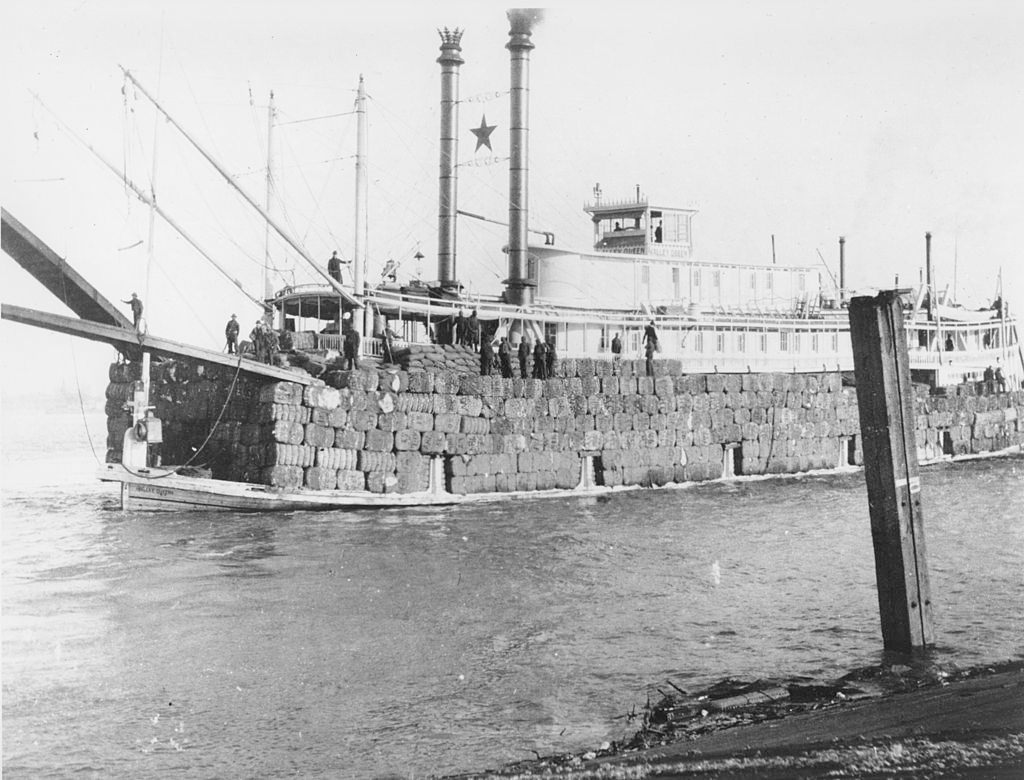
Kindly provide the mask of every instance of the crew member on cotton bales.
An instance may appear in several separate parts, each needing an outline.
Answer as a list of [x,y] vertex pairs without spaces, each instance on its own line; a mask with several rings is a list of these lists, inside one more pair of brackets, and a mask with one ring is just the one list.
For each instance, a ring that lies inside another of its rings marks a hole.
[[645,347],[646,365],[646,375],[650,377],[654,377],[653,359],[654,353],[659,350],[658,337],[654,325],[656,325],[653,320],[644,328],[643,342]]
[[613,361],[617,361],[621,359],[622,345],[621,339],[619,333],[616,333],[611,342],[611,352]]
[[468,345],[475,349],[480,346],[481,338],[481,333],[480,324],[477,317],[477,313],[474,309],[466,323],[466,328],[468,341]]
[[138,330],[142,319],[143,307],[143,303],[134,291],[130,299],[122,301],[123,302],[130,305],[133,316],[133,325]]
[[534,348],[534,353],[533,378],[538,379],[547,379],[547,368],[546,357],[547,349],[546,345],[542,339],[538,338],[537,342]]
[[500,370],[503,378],[512,378],[511,353],[511,349],[507,337],[502,337],[499,344],[498,351]]
[[253,329],[248,336],[253,346],[255,360],[262,363],[268,362],[267,357],[266,323],[263,319],[257,320]]
[[346,314],[343,326],[344,337],[343,342],[343,366],[344,370],[351,370],[358,369],[358,354],[361,335],[355,328],[349,314]]
[[528,360],[531,350],[530,342],[528,337],[523,335],[517,347],[517,353],[520,369],[521,378],[525,379],[528,378]]
[[491,373],[494,355],[490,340],[485,337],[480,346],[480,374],[488,377]]
[[226,347],[228,354],[237,354],[237,341],[240,330],[240,327],[235,314],[232,314],[225,327]]

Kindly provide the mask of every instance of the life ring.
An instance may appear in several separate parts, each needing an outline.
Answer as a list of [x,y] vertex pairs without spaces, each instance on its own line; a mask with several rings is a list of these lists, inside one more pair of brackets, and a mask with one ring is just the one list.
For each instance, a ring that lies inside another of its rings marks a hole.
[[148,434],[148,428],[145,420],[139,419],[134,426],[134,431],[136,439],[140,441],[146,441]]

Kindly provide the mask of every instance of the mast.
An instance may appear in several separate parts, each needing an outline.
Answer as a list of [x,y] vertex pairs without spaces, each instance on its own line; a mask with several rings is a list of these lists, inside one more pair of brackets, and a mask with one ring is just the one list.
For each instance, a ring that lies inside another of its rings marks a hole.
[[925,232],[926,249],[925,286],[928,296],[927,316],[929,320],[932,319],[932,314],[935,304],[932,280],[931,247],[931,232]]
[[[273,179],[273,134],[275,115],[274,93],[271,89],[269,95],[267,125],[267,156],[266,179],[266,210],[269,215],[271,211],[274,186]],[[263,270],[263,282],[262,286],[264,298],[268,299],[272,297],[272,290],[270,280],[270,222],[265,220],[265,250]]]
[[840,307],[845,300],[846,290],[845,257],[845,237],[840,235],[839,240],[839,301]]
[[[355,109],[357,120],[357,142],[355,196],[355,229],[353,267],[354,293],[361,298],[366,294],[366,241],[368,236],[366,148],[367,136],[366,96],[363,76],[360,74]],[[372,336],[373,316],[369,306],[364,312],[363,336]]]
[[506,47],[510,53],[511,75],[510,106],[510,143],[508,277],[505,281],[507,301],[513,304],[527,306],[533,304],[535,283],[529,278],[528,227],[528,124],[529,96],[529,57],[534,45],[531,41],[533,23],[541,18],[539,9],[516,9],[507,12],[511,27]]
[[354,305],[363,306],[362,302],[354,297],[340,284],[330,276],[322,265],[313,260],[304,247],[285,229],[267,213],[265,209],[253,199],[215,159],[158,103],[128,70],[122,67],[123,73],[139,90],[167,119],[244,199],[251,206],[271,225],[278,234],[283,239],[334,289],[344,298]]
[[441,67],[440,169],[439,182],[438,278],[442,288],[456,292],[459,287],[456,277],[457,187],[457,179],[459,74],[459,68],[464,61],[460,54],[462,30],[445,28],[438,31],[442,42],[440,48],[441,54],[437,60]]

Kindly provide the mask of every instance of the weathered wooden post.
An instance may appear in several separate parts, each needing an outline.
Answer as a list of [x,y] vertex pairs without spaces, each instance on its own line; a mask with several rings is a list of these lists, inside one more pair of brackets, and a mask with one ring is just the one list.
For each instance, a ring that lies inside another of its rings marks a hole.
[[853,297],[849,308],[856,384],[884,648],[906,653],[933,643],[929,578],[927,569],[919,471],[914,433],[915,421],[905,332],[899,291],[889,290],[872,297]]

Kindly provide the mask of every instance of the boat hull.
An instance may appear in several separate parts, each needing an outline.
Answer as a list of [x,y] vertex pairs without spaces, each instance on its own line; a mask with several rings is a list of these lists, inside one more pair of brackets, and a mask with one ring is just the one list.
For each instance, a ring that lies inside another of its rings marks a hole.
[[440,489],[404,494],[337,491],[321,491],[304,488],[293,490],[279,489],[263,485],[178,475],[171,470],[154,468],[143,472],[132,471],[121,464],[110,463],[102,466],[98,475],[100,480],[121,484],[121,509],[142,510],[224,510],[236,512],[273,512],[447,506],[466,503],[488,503],[529,498],[577,497],[602,494],[627,488],[614,488],[583,483],[575,488],[539,491],[469,494],[453,494]]

